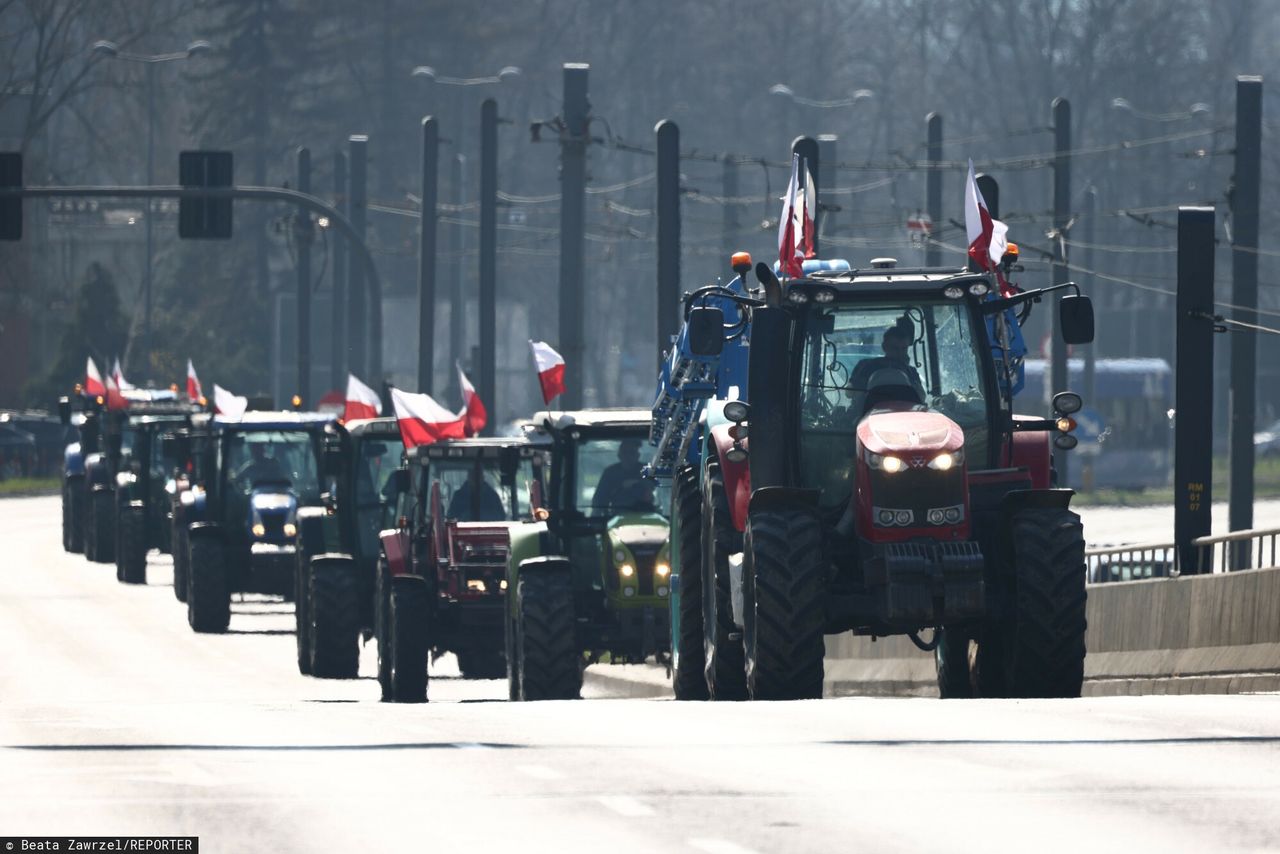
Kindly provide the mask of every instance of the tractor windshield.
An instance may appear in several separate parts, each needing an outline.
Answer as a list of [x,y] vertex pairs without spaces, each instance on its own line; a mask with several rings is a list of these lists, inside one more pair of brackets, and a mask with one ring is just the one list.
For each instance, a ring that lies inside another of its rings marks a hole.
[[920,405],[948,416],[964,430],[968,460],[975,467],[983,466],[989,445],[986,391],[981,365],[982,351],[967,303],[959,300],[912,303],[856,303],[815,306],[807,318],[801,371],[800,460],[805,484],[823,488],[823,504],[836,505],[849,496],[857,424],[867,412],[888,400]]
[[318,504],[320,499],[318,471],[318,436],[299,430],[262,430],[229,433],[226,440],[224,471],[229,484],[235,490],[247,496],[257,484],[287,484],[298,498],[300,504]]
[[392,472],[398,468],[403,451],[403,444],[399,437],[380,437],[374,438],[363,438],[356,444],[355,477],[355,493],[358,533],[363,554],[377,554],[379,531],[392,525],[390,517],[392,501],[397,497],[389,494],[388,485]]
[[630,437],[589,439],[578,443],[575,465],[573,471],[575,483],[570,486],[569,498],[573,506],[592,516],[607,518],[624,513],[637,512],[658,512],[667,505],[666,489],[658,487],[655,480],[641,477],[643,466],[640,457],[642,439]]
[[517,459],[512,455],[507,457],[459,458],[431,461],[431,478],[439,483],[441,502],[446,518],[464,522],[481,522],[513,521],[528,517],[531,511],[528,498],[530,485],[535,477],[532,460],[527,458]]

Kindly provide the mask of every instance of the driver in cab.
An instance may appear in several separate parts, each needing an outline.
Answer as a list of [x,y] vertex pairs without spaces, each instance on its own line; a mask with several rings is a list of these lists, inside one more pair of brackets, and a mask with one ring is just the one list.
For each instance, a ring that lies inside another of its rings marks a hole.
[[[256,483],[277,482],[291,482],[288,472],[274,455],[274,448],[268,443],[257,442],[249,444],[250,458],[235,471],[235,479],[250,490]],[[272,453],[268,454],[269,449]]]
[[892,326],[885,330],[881,345],[884,356],[864,359],[857,364],[846,387],[846,396],[850,399],[849,412],[859,418],[876,405],[887,400],[904,400],[921,404],[926,400],[923,384],[916,369],[909,360],[910,347],[914,337],[914,326],[909,318],[904,315]]
[[629,438],[620,441],[618,451],[618,461],[605,468],[598,483],[591,502],[593,513],[600,515],[616,515],[622,512],[653,509],[654,503],[653,483],[642,477],[643,466],[640,460],[640,440]]

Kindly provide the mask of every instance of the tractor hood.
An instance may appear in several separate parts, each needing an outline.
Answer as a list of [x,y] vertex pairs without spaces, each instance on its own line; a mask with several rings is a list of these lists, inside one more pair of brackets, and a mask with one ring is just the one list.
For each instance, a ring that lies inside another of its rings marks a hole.
[[608,534],[611,544],[632,547],[651,546],[659,549],[667,541],[669,534],[669,525],[665,518],[655,513],[627,513],[612,518],[609,523]]
[[938,412],[915,410],[908,404],[889,403],[865,416],[857,427],[858,442],[866,451],[876,454],[890,454],[931,453],[960,450],[964,443],[964,432],[954,421]]

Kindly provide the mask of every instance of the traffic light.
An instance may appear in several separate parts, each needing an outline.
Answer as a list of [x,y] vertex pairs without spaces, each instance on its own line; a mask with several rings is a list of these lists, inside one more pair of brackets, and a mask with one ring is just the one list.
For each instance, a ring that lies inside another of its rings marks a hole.
[[[230,239],[232,235],[232,202],[231,198],[219,199],[183,199],[179,202],[179,237],[186,239]],[[180,151],[179,178],[182,187],[199,187],[208,188],[233,186],[233,153],[228,151]]]
[[[19,196],[0,198],[0,240],[15,241],[22,239],[22,198]],[[23,158],[20,152],[0,152],[0,188],[23,188]]]

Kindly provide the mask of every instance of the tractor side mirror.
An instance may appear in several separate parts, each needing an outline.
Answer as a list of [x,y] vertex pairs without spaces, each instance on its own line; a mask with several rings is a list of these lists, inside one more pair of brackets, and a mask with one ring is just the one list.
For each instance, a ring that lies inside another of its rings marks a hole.
[[1065,296],[1059,302],[1059,324],[1065,344],[1088,344],[1094,340],[1095,333],[1094,314],[1091,301],[1088,296],[1081,295]]
[[58,399],[58,410],[60,420],[63,426],[69,426],[71,419],[71,402],[69,397],[63,396]]
[[723,330],[724,320],[723,312],[718,308],[704,306],[692,309],[688,319],[688,339],[691,351],[697,356],[717,356],[722,352],[724,343],[724,334]]

